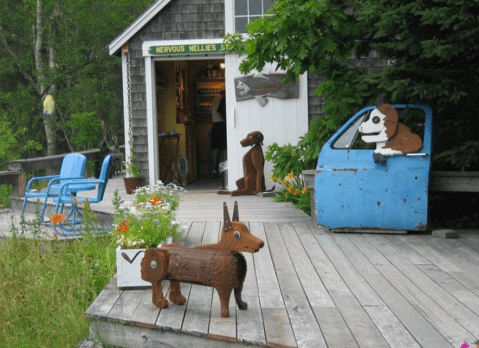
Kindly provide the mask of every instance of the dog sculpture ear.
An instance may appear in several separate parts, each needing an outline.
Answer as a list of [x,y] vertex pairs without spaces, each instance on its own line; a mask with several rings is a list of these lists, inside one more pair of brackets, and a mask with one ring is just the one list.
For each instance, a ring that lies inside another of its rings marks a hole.
[[234,204],[234,209],[233,214],[232,221],[239,221],[238,204],[236,200]]
[[229,214],[228,209],[225,201],[224,204],[224,231],[228,231],[232,230],[232,225]]
[[393,136],[396,132],[398,121],[399,116],[397,110],[390,105],[388,104],[382,104],[378,109],[379,111],[385,115],[386,115],[384,122],[384,123],[386,130],[386,134],[389,139]]
[[257,136],[258,138],[258,142],[261,143],[259,144],[263,146],[263,142],[264,138],[263,134],[260,132],[258,132]]
[[383,93],[379,95],[378,95],[376,99],[375,105],[377,108],[382,105],[385,104],[385,100],[387,95],[387,93]]

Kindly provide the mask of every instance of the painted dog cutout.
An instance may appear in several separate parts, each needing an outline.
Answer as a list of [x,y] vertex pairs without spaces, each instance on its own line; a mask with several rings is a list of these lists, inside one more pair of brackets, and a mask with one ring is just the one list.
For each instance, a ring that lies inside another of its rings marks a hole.
[[262,146],[264,138],[263,134],[257,130],[248,134],[246,138],[240,141],[241,147],[253,146],[243,157],[243,172],[244,176],[236,181],[237,190],[233,191],[229,191],[221,190],[216,193],[221,194],[231,194],[231,196],[250,195],[255,195],[261,192],[268,192],[274,190],[274,186],[271,190],[266,191],[264,172],[264,165],[265,161]]
[[174,304],[181,305],[185,303],[186,299],[181,293],[180,282],[209,286],[216,289],[220,298],[221,310],[221,317],[229,317],[229,300],[233,289],[238,309],[247,310],[247,304],[241,300],[241,293],[247,270],[246,260],[241,252],[257,252],[265,245],[262,240],[252,235],[244,223],[239,221],[237,201],[235,204],[232,222],[230,219],[226,204],[224,202],[224,221],[220,241],[215,244],[205,244],[190,248],[184,247],[179,244],[171,244],[158,248],[147,249],[141,264],[141,278],[153,284],[152,302],[158,308],[167,308],[169,304],[168,300],[164,298],[161,282],[165,279],[170,280],[169,299]]
[[368,143],[376,143],[376,148],[375,153],[381,154],[385,156],[400,155],[417,152],[422,148],[422,139],[416,134],[411,132],[410,128],[399,121],[399,117],[405,115],[408,110],[404,109],[401,116],[396,109],[389,104],[383,103],[383,96],[379,96],[376,105],[376,109],[372,110],[370,114],[359,127],[359,132],[362,133],[361,139]]

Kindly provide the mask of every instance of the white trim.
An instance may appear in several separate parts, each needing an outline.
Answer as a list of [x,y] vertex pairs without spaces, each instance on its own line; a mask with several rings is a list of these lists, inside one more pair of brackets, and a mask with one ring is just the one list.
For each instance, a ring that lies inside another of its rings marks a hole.
[[225,1],[225,33],[234,33],[234,14],[233,5],[234,1]]
[[149,52],[150,47],[155,46],[164,46],[187,45],[193,45],[216,44],[223,44],[223,38],[214,38],[212,39],[174,40],[164,40],[144,41],[142,45],[142,53],[144,57],[152,56],[153,57],[173,57],[177,60],[186,57],[191,57],[194,59],[198,58],[196,57],[209,56],[207,57],[220,55],[224,57],[224,53],[199,54],[191,55],[185,54],[163,55],[156,55]]
[[157,121],[156,114],[157,108],[156,104],[155,71],[154,65],[155,63],[151,57],[145,57],[145,77],[146,93],[147,129],[148,151],[149,185],[155,184],[159,179],[159,169],[158,146],[158,140]]
[[107,46],[109,50],[109,54],[113,55],[127,42],[136,34],[155,16],[172,0],[159,0],[149,8],[118,36]]
[[128,107],[129,109],[128,100],[128,86],[127,79],[128,81],[126,61],[128,53],[122,53],[121,60],[122,58],[122,76],[123,98],[123,103],[124,125],[125,151],[125,162],[130,158],[131,149],[130,151],[129,130],[129,112]]

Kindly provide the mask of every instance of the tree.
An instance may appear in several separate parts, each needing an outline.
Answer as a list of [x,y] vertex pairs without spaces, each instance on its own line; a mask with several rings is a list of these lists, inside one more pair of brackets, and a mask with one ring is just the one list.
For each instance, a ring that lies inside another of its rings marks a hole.
[[[270,8],[271,15],[252,22],[248,25],[249,37],[245,38],[238,34],[227,36],[225,42],[233,50],[247,56],[239,67],[244,74],[254,69],[262,70],[265,63],[277,62],[278,68],[286,70],[288,78],[293,79],[306,71],[313,72],[324,78],[316,93],[326,98],[326,117],[311,123],[310,130],[298,144],[297,155],[314,146],[316,151],[347,117],[364,105],[371,104],[376,95],[387,91],[391,102],[402,102],[428,104],[433,108],[435,115],[435,150],[444,153],[436,156],[436,167],[479,169],[479,157],[472,154],[479,148],[478,136],[479,124],[477,120],[479,81],[474,78],[479,72],[479,27],[478,22],[479,0],[366,0],[359,1],[325,0],[276,0]],[[379,72],[369,73],[355,67],[349,67],[343,62],[353,54],[359,57],[366,55],[375,50],[384,58],[390,60],[390,65]],[[312,152],[303,163],[305,167],[314,165],[318,152]],[[456,161],[459,154],[465,161]],[[453,166],[445,166],[449,161]],[[280,150],[276,155],[283,155]]]
[[[62,147],[67,146],[69,151],[73,150],[70,139],[69,120],[72,114],[94,113],[98,119],[105,121],[106,126],[111,134],[122,133],[122,120],[121,76],[119,60],[108,57],[105,46],[147,7],[150,1],[144,0],[112,0],[108,1],[96,0],[65,0],[60,2],[53,0],[3,0],[0,16],[0,111],[6,114],[14,130],[26,127],[30,130],[25,139],[36,140],[46,145],[46,154],[50,155],[55,153],[58,146]],[[42,101],[47,94],[53,95],[57,105],[55,113],[50,116],[42,115]],[[98,131],[96,144],[100,143],[101,135]],[[45,132],[39,131],[41,126]],[[19,143],[18,152],[22,148]]]

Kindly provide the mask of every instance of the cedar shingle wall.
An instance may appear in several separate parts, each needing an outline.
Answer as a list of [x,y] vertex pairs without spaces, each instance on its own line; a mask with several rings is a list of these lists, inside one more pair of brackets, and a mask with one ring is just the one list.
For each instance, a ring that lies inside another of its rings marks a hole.
[[[316,96],[314,92],[317,87],[321,82],[322,78],[314,74],[310,73],[308,75],[308,112],[309,122],[324,116],[324,98]],[[346,64],[350,67],[357,67],[361,69],[364,69],[369,72],[375,72],[382,69],[383,67],[387,66],[387,60],[381,59],[377,52],[373,51],[367,56],[360,59],[352,58],[347,60]],[[363,106],[358,106],[358,110]]]
[[132,112],[132,133],[135,138],[134,144],[138,157],[138,161],[144,177],[148,179],[148,153],[146,107],[145,67],[141,49],[144,41],[163,40],[177,40],[222,38],[225,34],[224,0],[172,0],[161,12],[140,30],[130,41],[130,57]]

